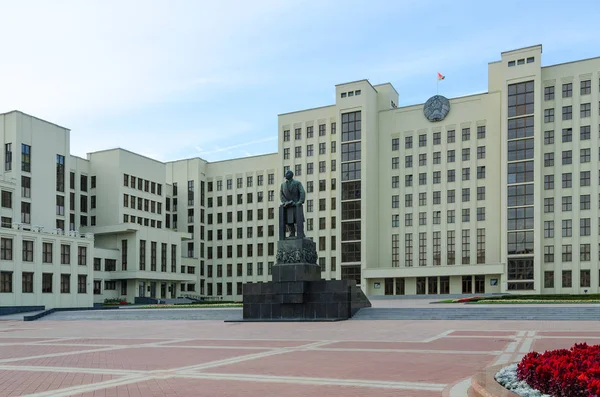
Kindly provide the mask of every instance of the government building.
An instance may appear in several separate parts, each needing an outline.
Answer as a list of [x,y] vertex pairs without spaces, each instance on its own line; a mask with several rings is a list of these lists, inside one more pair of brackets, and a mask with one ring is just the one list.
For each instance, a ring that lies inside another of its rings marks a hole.
[[120,148],[90,153],[85,159],[70,155],[70,130],[17,111],[0,114],[4,170],[0,177],[1,199],[0,258],[0,306],[88,307],[112,298],[130,302],[188,297],[242,301],[242,284],[269,281],[277,250],[279,189],[285,171],[290,169],[306,188],[305,233],[316,242],[323,279],[355,279],[367,295],[421,295],[497,293],[576,294],[600,292],[598,233],[600,229],[600,119],[600,57],[543,67],[541,45],[501,53],[488,67],[488,92],[450,99],[435,94],[425,104],[397,107],[399,94],[390,83],[373,85],[365,79],[335,86],[335,104],[278,115],[278,151],[274,154],[214,162],[196,158],[163,163]]

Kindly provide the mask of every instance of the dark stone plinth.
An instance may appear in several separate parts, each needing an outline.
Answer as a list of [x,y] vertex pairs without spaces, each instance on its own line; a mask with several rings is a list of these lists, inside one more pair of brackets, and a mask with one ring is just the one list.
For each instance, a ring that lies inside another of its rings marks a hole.
[[317,259],[318,259],[315,242],[310,239],[297,237],[278,241],[276,260],[276,265],[296,263],[317,264]]
[[272,278],[273,282],[308,281],[317,281],[321,279],[321,271],[320,266],[316,264],[300,263],[294,263],[290,264],[274,264],[272,267]]
[[[370,307],[371,305],[368,299],[356,284],[354,280],[310,280],[308,281],[288,281],[253,284],[245,284],[243,291],[244,302],[243,313],[244,321],[329,321],[344,320],[350,318],[362,307]],[[275,269],[277,265],[273,265],[273,275]]]

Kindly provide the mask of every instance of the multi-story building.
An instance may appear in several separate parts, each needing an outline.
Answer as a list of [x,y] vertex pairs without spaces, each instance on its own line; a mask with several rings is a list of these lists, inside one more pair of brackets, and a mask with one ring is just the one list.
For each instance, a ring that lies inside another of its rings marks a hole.
[[[599,248],[593,241],[594,230],[600,230],[599,205],[592,205],[593,197],[600,197],[599,157],[600,58],[541,67],[541,45],[502,53],[501,60],[488,65],[488,92],[449,99],[435,95],[425,104],[397,107],[399,94],[390,83],[373,85],[366,79],[335,86],[335,104],[278,115],[278,153],[211,163],[199,158],[163,163],[120,149],[91,153],[84,159],[69,155],[69,130],[16,111],[0,115],[0,135],[4,140],[4,173],[2,181],[0,284],[0,301],[11,305],[84,306],[110,298],[126,299],[195,296],[240,301],[243,282],[268,282],[276,252],[279,187],[284,171],[290,168],[305,187],[306,235],[316,241],[323,278],[354,278],[368,295],[393,295],[515,292],[536,293],[590,293],[600,291]],[[12,151],[21,149],[21,167],[13,160]]]

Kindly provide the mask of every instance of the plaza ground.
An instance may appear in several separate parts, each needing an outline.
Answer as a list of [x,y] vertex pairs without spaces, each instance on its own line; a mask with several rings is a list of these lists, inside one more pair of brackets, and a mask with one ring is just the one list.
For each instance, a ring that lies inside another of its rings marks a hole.
[[[148,320],[93,321],[87,320],[55,321],[51,317],[44,321],[25,322],[16,320],[0,321],[0,396],[36,396],[134,397],[291,396],[322,395],[338,396],[465,397],[471,375],[482,367],[513,362],[532,350],[540,351],[571,346],[577,342],[600,343],[600,325],[599,321],[584,321],[380,320],[325,323],[240,323],[217,320],[190,321]],[[428,301],[375,301],[374,306],[382,308],[425,308]]]

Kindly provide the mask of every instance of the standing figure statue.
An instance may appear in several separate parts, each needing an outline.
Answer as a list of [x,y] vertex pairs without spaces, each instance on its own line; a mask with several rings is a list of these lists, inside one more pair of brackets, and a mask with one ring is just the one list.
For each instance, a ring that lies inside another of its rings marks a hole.
[[305,200],[305,191],[301,183],[293,179],[294,173],[289,169],[285,174],[285,181],[281,184],[280,193],[280,199],[282,204],[280,208],[280,239],[285,239],[285,231],[283,227],[290,233],[289,237],[296,237],[296,232],[298,229],[298,238],[304,238],[304,223],[303,204]]

